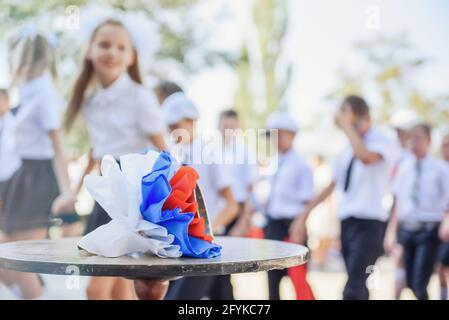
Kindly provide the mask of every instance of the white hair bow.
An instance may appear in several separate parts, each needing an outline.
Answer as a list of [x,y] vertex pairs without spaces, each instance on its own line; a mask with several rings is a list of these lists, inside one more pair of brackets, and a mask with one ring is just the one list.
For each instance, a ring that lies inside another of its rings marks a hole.
[[143,12],[131,11],[122,12],[122,11],[116,10],[109,6],[94,4],[85,6],[81,9],[80,16],[81,30],[80,34],[85,42],[89,41],[95,28],[103,22],[109,19],[113,19],[122,22],[125,27],[130,34],[134,45],[138,53],[139,60],[143,68],[146,68],[154,59],[155,55],[159,49],[161,40],[159,33],[159,25],[153,21]]

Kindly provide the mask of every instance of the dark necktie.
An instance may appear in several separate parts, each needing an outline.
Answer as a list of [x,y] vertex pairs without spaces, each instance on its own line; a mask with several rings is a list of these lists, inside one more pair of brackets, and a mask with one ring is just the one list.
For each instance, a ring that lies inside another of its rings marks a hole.
[[347,192],[349,189],[351,178],[353,166],[356,159],[353,155],[350,161],[350,162],[346,171],[344,187],[344,192]]
[[271,203],[272,199],[271,199],[275,193],[275,190],[277,186],[278,182],[279,173],[282,166],[285,161],[285,155],[278,157],[278,166],[276,171],[271,181],[271,188],[270,195],[267,202],[265,206],[265,212],[266,212],[268,216],[269,214],[268,210]]
[[420,185],[421,176],[422,170],[421,161],[417,160],[416,162],[415,169],[415,178],[413,187],[413,191],[412,195],[413,203],[417,206],[419,205],[419,201]]

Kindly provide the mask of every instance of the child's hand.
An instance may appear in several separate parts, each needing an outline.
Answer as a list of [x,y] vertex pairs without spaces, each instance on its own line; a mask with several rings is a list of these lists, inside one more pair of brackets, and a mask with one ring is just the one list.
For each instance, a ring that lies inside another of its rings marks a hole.
[[441,240],[445,242],[448,241],[449,241],[449,214],[446,214],[446,215],[441,224],[439,230],[439,236]]
[[73,212],[75,208],[75,204],[76,198],[72,193],[62,193],[53,201],[52,208],[52,214],[57,216],[58,215],[65,212]]
[[240,237],[245,237],[248,235],[249,227],[246,223],[240,222],[242,223],[236,223],[236,225],[232,227],[230,231],[229,232],[229,236]]
[[306,225],[305,214],[301,214],[300,216],[296,217],[290,225],[289,230],[289,241],[302,245],[306,245],[307,239],[307,229]]
[[384,238],[383,247],[384,245],[384,250],[388,255],[392,254],[394,250],[397,246],[398,244],[397,240],[397,236],[396,232],[388,231],[388,229]]

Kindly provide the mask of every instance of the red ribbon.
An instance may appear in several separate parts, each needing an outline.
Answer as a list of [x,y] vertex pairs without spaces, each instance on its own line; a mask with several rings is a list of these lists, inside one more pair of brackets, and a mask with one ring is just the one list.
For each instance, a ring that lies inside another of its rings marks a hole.
[[194,218],[189,225],[188,233],[192,236],[212,243],[213,238],[205,233],[206,229],[204,218],[197,216],[198,204],[194,196],[194,192],[199,176],[197,172],[192,167],[182,166],[175,174],[170,181],[172,191],[163,206],[163,210],[172,210],[176,208],[180,208],[182,213],[190,212],[195,214]]

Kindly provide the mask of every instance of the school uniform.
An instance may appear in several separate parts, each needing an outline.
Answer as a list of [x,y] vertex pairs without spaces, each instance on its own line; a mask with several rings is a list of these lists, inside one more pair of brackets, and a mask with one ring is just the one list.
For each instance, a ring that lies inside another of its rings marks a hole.
[[3,216],[1,206],[3,206],[4,198],[8,187],[8,183],[13,174],[18,170],[21,164],[20,158],[16,150],[14,133],[15,127],[14,117],[9,111],[6,114],[0,117],[0,204],[0,231],[3,220]]
[[427,286],[434,269],[440,242],[438,235],[438,231],[440,223],[448,209],[449,189],[449,169],[444,162],[429,156],[422,159],[411,157],[399,168],[397,183],[394,189],[396,200],[396,206],[399,222],[399,241],[403,247],[407,284],[412,290],[418,299],[428,299]]
[[[289,234],[289,228],[292,222],[299,214],[303,212],[306,205],[314,196],[314,189],[313,174],[311,169],[307,163],[299,153],[292,148],[284,154],[278,155],[278,167],[276,172],[270,178],[271,189],[266,210],[268,221],[264,231],[265,233],[265,238],[274,240],[285,241]],[[280,300],[279,287],[281,279],[287,274],[287,270],[274,270],[268,272],[269,290],[269,296],[270,300]]]
[[370,151],[382,155],[382,160],[366,165],[356,158],[350,144],[345,148],[337,158],[333,170],[333,180],[336,184],[336,188],[338,201],[337,216],[341,222],[341,239],[342,253],[348,277],[343,293],[343,299],[360,299],[365,300],[369,298],[369,293],[365,284],[369,273],[367,268],[375,264],[377,258],[383,254],[383,240],[389,213],[382,207],[382,200],[389,190],[389,182],[391,175],[391,169],[397,158],[398,146],[377,128],[370,128],[363,137],[366,148]]
[[[440,246],[438,256],[438,262],[442,264],[443,266],[448,267],[449,267],[449,241],[445,241],[447,242],[443,242]],[[449,213],[449,200],[448,198],[447,205],[447,210]],[[449,162],[446,162],[446,165],[449,169]]]
[[[178,145],[170,150],[179,163],[193,167],[198,172],[199,176],[198,184],[201,188],[208,211],[209,221],[212,222],[225,206],[225,201],[220,194],[221,190],[231,186],[231,172],[229,168],[217,155],[214,148],[208,142],[201,138],[197,138],[190,145]],[[204,277],[188,277],[172,282],[166,297],[167,300],[198,300],[206,297],[212,299],[233,299],[232,287],[226,286],[226,292],[220,291],[214,291],[226,282],[227,276],[206,276]]]
[[447,241],[442,243],[441,244],[438,250],[438,262],[442,264],[443,266],[448,267],[449,267],[449,242]]
[[[162,115],[157,106],[156,100],[152,93],[142,85],[133,81],[127,73],[123,73],[116,81],[106,88],[98,84],[93,92],[87,96],[82,108],[82,113],[85,120],[93,152],[93,158],[99,161],[107,154],[112,155],[118,162],[120,156],[124,154],[142,152],[152,146],[148,137],[154,134],[162,134],[166,131]],[[94,208],[89,218],[85,233],[89,233],[101,225],[109,222],[110,218],[99,204],[95,203]]]
[[52,162],[54,155],[52,142],[49,136],[49,131],[58,129],[60,125],[60,115],[62,104],[55,89],[50,74],[45,74],[26,83],[20,88],[20,109],[16,112],[14,133],[17,152],[22,161],[20,168],[15,172],[8,183],[8,187],[4,196],[4,222],[3,226],[4,232],[8,234],[22,231],[49,227],[52,202],[60,193]]
[[[218,156],[222,158],[226,167],[231,175],[231,191],[239,207],[236,218],[226,228],[224,235],[227,235],[235,224],[240,216],[243,212],[245,203],[250,196],[249,189],[253,186],[257,179],[258,175],[257,161],[255,152],[238,137],[236,137],[231,141],[223,144],[219,147]],[[218,276],[209,297],[213,300],[234,300],[232,281],[231,283],[231,275]]]

